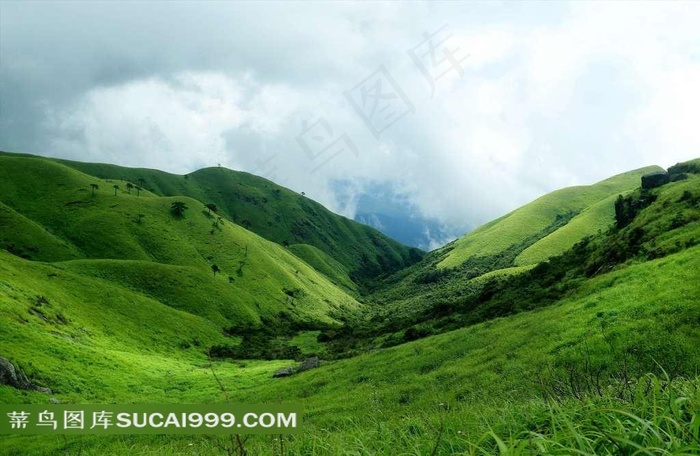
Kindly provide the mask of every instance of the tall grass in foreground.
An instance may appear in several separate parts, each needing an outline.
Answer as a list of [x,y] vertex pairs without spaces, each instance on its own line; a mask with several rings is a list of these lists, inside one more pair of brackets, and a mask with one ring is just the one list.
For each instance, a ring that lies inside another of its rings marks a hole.
[[490,430],[477,440],[469,443],[469,454],[526,454],[633,455],[700,454],[699,380],[691,381],[678,380],[672,381],[662,380],[652,375],[648,375],[639,380],[631,395],[622,399],[617,394],[613,396],[594,397],[583,401],[566,403],[549,402],[546,416],[542,416],[539,425],[533,429],[523,430],[505,436]]
[[[385,417],[386,421],[379,420],[372,426],[349,419],[346,427],[305,433],[288,444],[289,454],[357,454],[420,455],[462,454],[477,455],[569,455],[700,455],[700,378],[692,381],[680,379],[669,381],[648,374],[631,387],[632,393],[622,398],[611,390],[611,394],[593,395],[580,400],[569,398],[557,400],[537,401],[527,405],[505,404],[502,408],[503,415],[493,422],[487,417],[476,422],[470,417],[460,415],[468,410],[446,413],[442,418],[427,422],[416,419],[412,425],[405,419]],[[264,447],[251,448],[252,454],[265,453]]]
[[22,447],[7,448],[5,454],[158,455],[432,455],[625,455],[700,455],[700,378],[667,380],[649,374],[634,382],[624,395],[619,395],[620,385],[613,385],[601,394],[596,392],[581,398],[535,399],[529,402],[488,400],[479,408],[466,407],[455,409],[412,411],[402,415],[369,410],[366,416],[348,415],[329,426],[323,427],[306,422],[302,433],[296,436],[268,435],[255,435],[233,442],[229,436],[117,436],[102,438],[91,436],[49,439]]
[[479,455],[696,455],[700,454],[700,380],[662,379],[650,374],[639,379],[627,390],[632,393],[619,396],[619,385],[612,386],[604,395],[596,393],[581,399],[567,398],[536,400],[529,403],[506,402],[498,406],[496,401],[475,416],[469,408],[433,413],[392,416],[372,413],[369,420],[350,415],[333,427],[323,428],[308,426],[299,436],[251,436],[244,448],[229,445],[228,436],[210,436],[201,438],[182,436],[128,436],[106,441],[74,442],[61,450],[69,454],[165,454],[328,455],[438,455],[454,454]]

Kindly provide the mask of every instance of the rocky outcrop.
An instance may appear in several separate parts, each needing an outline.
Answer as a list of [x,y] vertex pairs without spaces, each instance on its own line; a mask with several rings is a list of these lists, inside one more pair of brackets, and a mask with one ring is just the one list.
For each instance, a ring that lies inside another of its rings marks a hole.
[[641,179],[642,188],[647,189],[656,188],[669,183],[670,179],[669,174],[665,171],[659,171],[643,175]]
[[304,360],[298,368],[288,367],[277,370],[273,375],[273,378],[278,378],[287,377],[300,372],[320,367],[320,359],[316,356],[312,356],[314,357],[309,357]]
[[285,367],[287,368],[282,368],[278,370],[273,374],[273,378],[278,378],[287,377],[293,375],[293,369],[290,367]]
[[0,385],[7,385],[17,389],[28,390],[34,390],[48,394],[52,394],[51,389],[33,384],[27,377],[21,368],[17,367],[17,369],[7,358],[0,357]]

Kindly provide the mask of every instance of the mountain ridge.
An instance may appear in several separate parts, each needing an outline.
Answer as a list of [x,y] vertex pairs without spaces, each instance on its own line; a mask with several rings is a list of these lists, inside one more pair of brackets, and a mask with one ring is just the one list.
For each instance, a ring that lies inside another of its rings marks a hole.
[[203,168],[182,176],[161,171],[139,168],[130,168],[106,164],[85,163],[60,159],[50,159],[103,179],[120,179],[141,186],[158,195],[165,196],[189,196],[208,204],[215,204],[219,212],[228,216],[234,222],[280,245],[308,244],[320,249],[347,267],[353,280],[361,287],[370,283],[379,275],[389,273],[418,261],[425,254],[419,249],[405,246],[383,234],[376,229],[331,212],[320,204],[264,178],[244,172],[217,167]]
[[[515,244],[469,257],[457,267],[438,268],[449,248],[428,253],[421,261],[378,279],[376,291],[355,300],[349,267],[311,244],[278,245],[213,212],[200,199],[125,190],[124,181],[107,182],[51,161],[0,157],[0,246],[0,333],[0,355],[23,370],[34,385],[51,388],[53,396],[0,384],[0,403],[221,403],[295,403],[305,407],[304,432],[293,438],[254,436],[242,443],[246,454],[271,454],[283,445],[288,454],[413,453],[425,454],[522,452],[608,454],[648,447],[675,453],[698,449],[693,436],[700,410],[697,368],[700,362],[699,264],[700,204],[700,160],[676,165],[682,177],[658,188],[618,188],[576,213],[546,211],[542,226],[526,226]],[[77,436],[70,438],[7,436],[0,447],[11,454],[232,453],[235,449],[225,437]],[[321,366],[280,380],[272,375],[310,356],[321,356]],[[172,203],[187,203],[183,214],[173,211]]]

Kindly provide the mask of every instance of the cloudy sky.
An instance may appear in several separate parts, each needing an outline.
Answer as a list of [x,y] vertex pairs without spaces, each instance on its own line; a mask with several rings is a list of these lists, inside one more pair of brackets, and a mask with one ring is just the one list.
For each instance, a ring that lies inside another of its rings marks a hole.
[[[434,3],[156,2],[6,2],[0,2],[0,149],[186,173],[201,167],[221,165],[258,174],[306,194],[338,212],[353,217],[363,196],[374,189],[373,206],[401,208],[403,215],[435,220],[445,227],[441,234],[464,232],[549,191],[569,185],[588,184],[622,171],[653,164],[665,166],[700,155],[700,2],[595,3],[457,2]],[[434,245],[445,241],[435,234]]]

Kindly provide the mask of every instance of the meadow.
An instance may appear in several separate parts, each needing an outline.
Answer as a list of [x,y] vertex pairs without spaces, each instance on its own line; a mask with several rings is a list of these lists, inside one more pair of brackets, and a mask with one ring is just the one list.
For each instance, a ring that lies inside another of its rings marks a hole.
[[[407,454],[653,454],[700,454],[700,175],[691,171],[696,161],[685,165],[686,178],[649,191],[639,190],[640,169],[585,188],[566,189],[544,197],[439,250],[424,255],[382,239],[372,232],[332,217],[300,195],[285,195],[321,219],[349,225],[354,237],[339,244],[327,233],[338,227],[318,227],[301,244],[252,230],[259,220],[243,227],[236,204],[211,196],[229,170],[212,169],[185,179],[150,170],[137,170],[0,154],[0,354],[24,370],[34,384],[52,389],[52,395],[0,385],[0,403],[199,403],[293,403],[304,405],[303,433],[293,436],[52,436],[32,437],[2,436],[1,454]],[[321,356],[321,367],[275,379],[273,373],[313,355]],[[257,187],[257,178],[232,174],[228,178]],[[385,274],[368,274],[387,260]],[[254,360],[242,355],[241,347],[256,352]],[[174,212],[174,202],[186,203],[183,213]],[[355,250],[338,257],[332,252],[351,247]],[[631,208],[619,224],[621,207]],[[139,178],[150,183],[135,190]],[[218,177],[208,185],[207,173]]]

